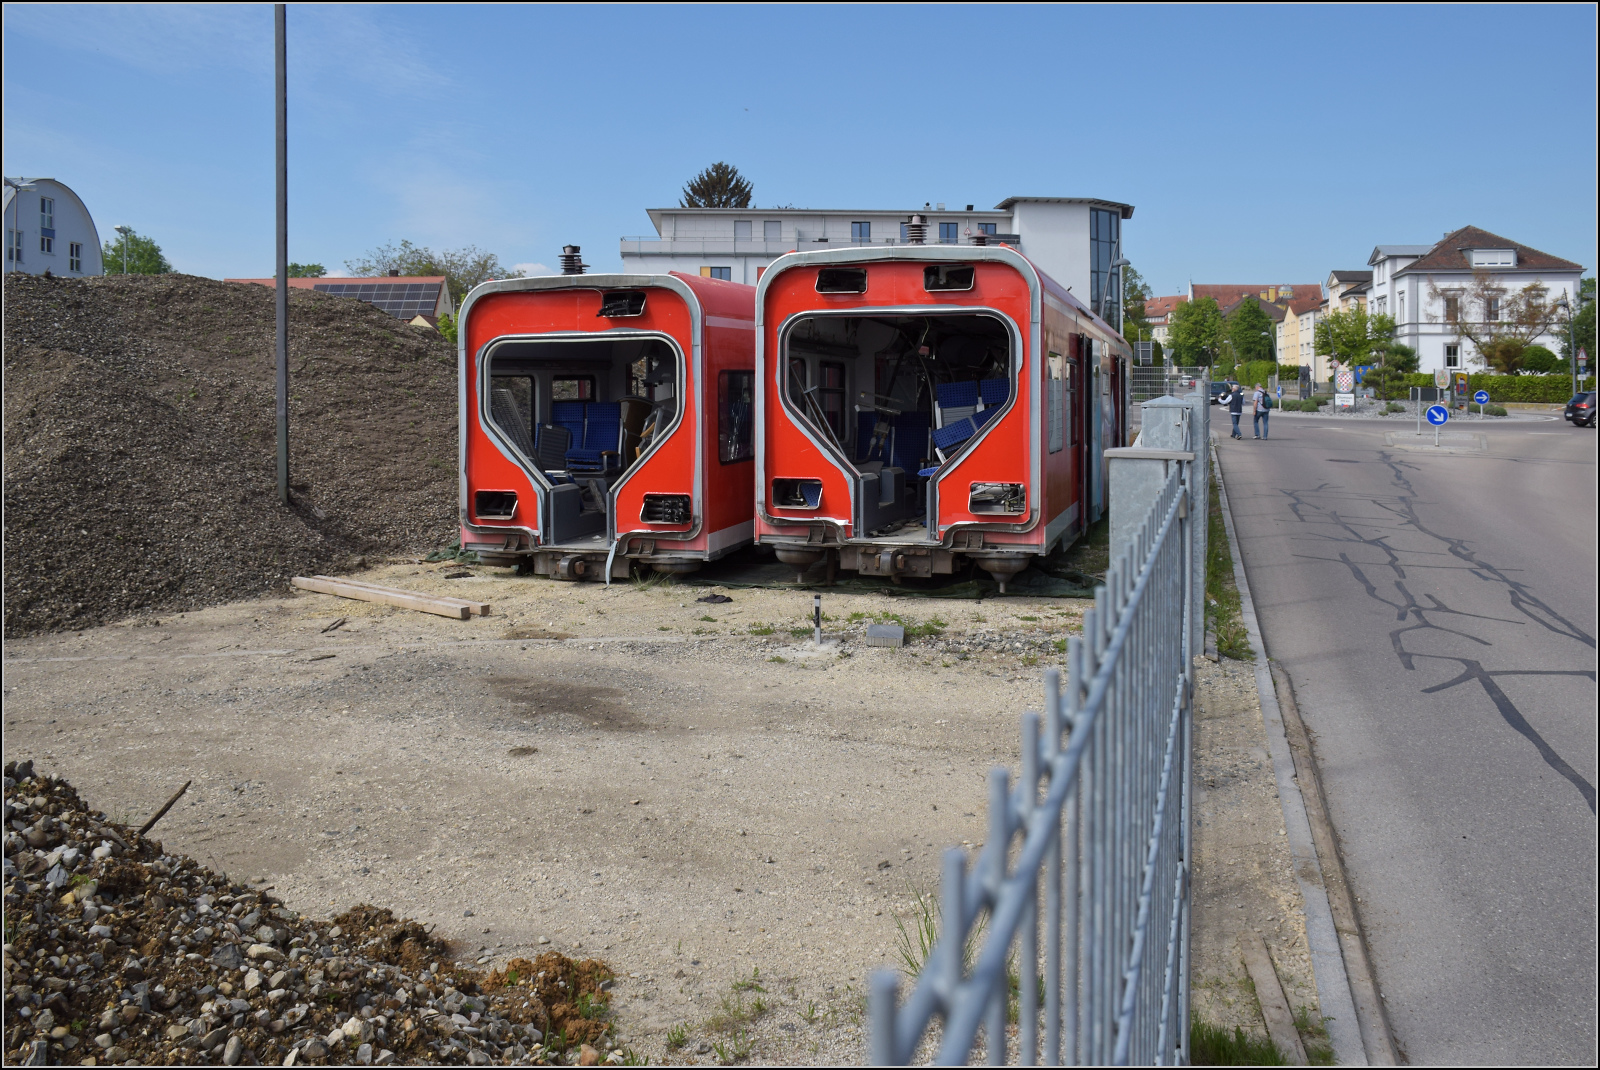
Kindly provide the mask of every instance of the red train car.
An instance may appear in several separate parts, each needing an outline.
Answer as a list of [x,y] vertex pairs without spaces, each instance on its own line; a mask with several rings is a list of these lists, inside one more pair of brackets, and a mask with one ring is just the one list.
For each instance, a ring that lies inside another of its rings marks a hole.
[[687,572],[749,543],[753,536],[754,289],[747,285],[673,273],[660,275],[580,274],[489,282],[472,290],[459,313],[461,543],[486,563],[530,567],[534,573],[572,580],[626,577],[634,564],[665,572]]
[[950,573],[968,558],[1004,584],[1030,561],[1074,540],[1104,510],[1104,449],[1125,444],[1129,347],[1117,330],[1008,246],[951,247],[908,245],[881,249],[842,249],[788,254],[768,267],[757,287],[756,538],[799,572],[820,563],[892,578]]

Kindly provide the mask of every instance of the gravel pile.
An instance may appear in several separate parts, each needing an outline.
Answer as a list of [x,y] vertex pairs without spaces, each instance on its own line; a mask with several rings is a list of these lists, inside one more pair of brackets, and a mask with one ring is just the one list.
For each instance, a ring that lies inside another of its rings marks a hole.
[[456,532],[456,401],[454,351],[438,333],[401,322],[369,305],[299,289],[290,294],[291,476],[295,507],[285,510],[276,496],[273,290],[179,275],[59,279],[13,274],[4,285],[5,634],[90,626],[144,611],[174,611],[247,597],[282,587],[294,573],[342,571],[359,555],[426,551],[451,543]]
[[35,773],[30,760],[4,767],[5,1056],[7,1065],[579,1064],[624,1063],[631,1057],[609,1039],[610,968],[595,960],[576,962],[552,951],[487,973],[459,967],[421,925],[372,906],[359,906],[327,922],[305,918],[262,891],[240,886],[89,809],[67,782]]

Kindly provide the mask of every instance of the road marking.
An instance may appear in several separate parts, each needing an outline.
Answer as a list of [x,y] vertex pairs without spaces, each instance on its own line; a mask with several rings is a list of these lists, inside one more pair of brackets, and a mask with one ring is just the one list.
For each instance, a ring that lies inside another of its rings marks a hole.
[[1563,435],[1567,433],[1563,432],[1528,432],[1524,434],[1535,435]]

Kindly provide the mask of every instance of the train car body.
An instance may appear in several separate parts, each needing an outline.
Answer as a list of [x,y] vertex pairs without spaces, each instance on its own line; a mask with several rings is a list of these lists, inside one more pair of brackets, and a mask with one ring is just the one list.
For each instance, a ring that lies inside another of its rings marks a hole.
[[1105,449],[1125,444],[1129,347],[1116,330],[1009,246],[904,246],[880,249],[842,249],[788,254],[768,267],[757,287],[756,538],[799,572],[823,562],[866,575],[896,578],[951,573],[970,559],[1003,584],[1032,560],[1073,540],[1105,510]]
[[662,275],[581,274],[490,282],[473,289],[459,316],[460,490],[461,545],[487,564],[522,565],[541,575],[573,580],[625,577],[635,564],[664,572],[687,572],[749,543],[753,536],[754,289],[750,286],[674,273]]

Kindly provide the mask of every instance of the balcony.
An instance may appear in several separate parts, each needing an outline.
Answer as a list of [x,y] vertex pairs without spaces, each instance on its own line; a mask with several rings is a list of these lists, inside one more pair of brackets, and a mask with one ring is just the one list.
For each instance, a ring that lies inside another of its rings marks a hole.
[[[662,238],[658,236],[625,236],[620,239],[620,250],[623,257],[640,256],[725,257],[776,257],[796,249],[805,250],[839,247],[880,247],[907,244],[896,238],[873,240],[856,240],[832,237],[824,238],[810,237],[803,230],[798,236],[776,241],[713,236]],[[1020,236],[1013,234],[989,235],[989,245],[1003,242],[1020,250]],[[930,241],[926,245],[949,244]]]

